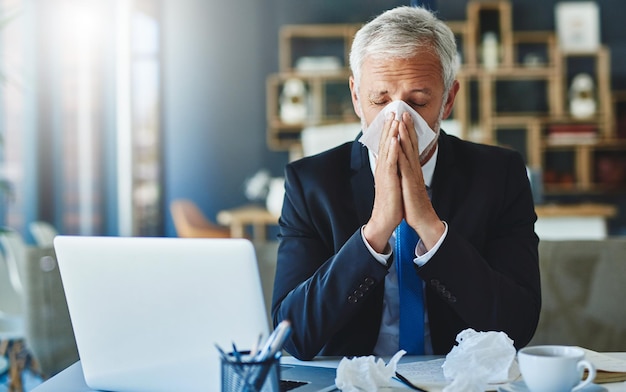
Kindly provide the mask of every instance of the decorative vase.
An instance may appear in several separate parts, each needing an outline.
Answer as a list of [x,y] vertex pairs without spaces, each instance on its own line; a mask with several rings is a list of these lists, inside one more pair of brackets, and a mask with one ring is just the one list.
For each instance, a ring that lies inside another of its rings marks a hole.
[[585,73],[582,73],[575,76],[571,84],[569,93],[570,99],[570,114],[575,118],[588,118],[593,117],[596,113],[596,104],[594,90],[594,82],[591,76]]
[[285,81],[280,98],[280,115],[281,121],[287,124],[301,124],[307,119],[307,92],[305,82],[296,78],[292,78]]
[[271,178],[269,185],[269,190],[266,201],[266,207],[270,213],[276,216],[280,216],[282,208],[284,195],[284,178],[281,177]]

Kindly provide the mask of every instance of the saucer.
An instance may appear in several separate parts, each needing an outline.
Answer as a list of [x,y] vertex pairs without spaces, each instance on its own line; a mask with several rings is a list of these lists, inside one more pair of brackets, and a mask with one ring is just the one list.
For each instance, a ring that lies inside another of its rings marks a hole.
[[[498,392],[530,392],[526,385],[523,381],[517,381],[508,384],[499,386],[498,388]],[[607,392],[608,390],[600,385],[592,383],[586,386],[578,391],[576,392]]]

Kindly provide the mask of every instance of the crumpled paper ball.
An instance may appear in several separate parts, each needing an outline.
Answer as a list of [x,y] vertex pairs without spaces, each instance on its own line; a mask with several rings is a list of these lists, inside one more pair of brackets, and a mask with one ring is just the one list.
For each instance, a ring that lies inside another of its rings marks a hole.
[[456,340],[458,344],[449,352],[443,365],[444,376],[448,379],[453,379],[452,383],[445,387],[443,392],[454,392],[458,391],[469,392],[478,391],[483,392],[489,383],[501,383],[516,377],[520,373],[515,361],[516,351],[512,341],[506,333],[493,331],[481,332],[468,328],[458,334]]
[[395,376],[397,363],[407,351],[400,350],[391,358],[386,366],[384,362],[380,357],[377,361],[374,356],[369,356],[355,357],[351,359],[344,357],[340,362],[337,368],[337,375],[335,381],[336,387],[345,392],[374,392],[383,387],[387,387],[391,385],[392,379]]

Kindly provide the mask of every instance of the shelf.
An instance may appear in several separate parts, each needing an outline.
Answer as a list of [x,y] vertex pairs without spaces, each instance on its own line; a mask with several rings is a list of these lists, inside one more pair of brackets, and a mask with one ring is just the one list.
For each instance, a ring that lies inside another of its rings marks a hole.
[[[596,51],[564,52],[559,49],[555,31],[514,31],[511,24],[511,3],[505,0],[473,1],[467,3],[467,20],[447,22],[465,54],[458,77],[461,87],[458,93],[452,117],[461,123],[461,137],[484,143],[504,145],[518,150],[531,168],[545,170],[544,190],[548,193],[566,194],[595,193],[607,189],[626,188],[626,177],[623,186],[596,182],[598,161],[610,153],[626,155],[626,131],[622,130],[622,139],[616,137],[618,133],[615,116],[625,106],[626,92],[618,98],[613,98],[610,89],[610,51],[603,44]],[[582,71],[589,73],[594,81],[595,114],[586,118],[577,118],[570,114],[570,85],[575,74]],[[495,31],[502,48],[498,64],[487,69],[481,60],[481,35],[486,31]],[[550,128],[568,125],[581,136],[573,137],[566,133],[549,133]],[[585,125],[590,126],[591,132],[583,133]],[[622,124],[626,124],[626,116],[622,116]]]
[[551,78],[560,75],[552,68],[543,66],[531,67],[506,67],[502,66],[492,70],[488,70],[482,67],[477,67],[463,66],[458,72],[457,77],[466,78],[475,78],[506,79],[516,80],[519,79],[526,79]]
[[626,186],[618,188],[609,187],[597,184],[583,187],[584,186],[573,186],[549,184],[544,184],[543,194],[550,196],[576,196],[582,193],[586,195],[604,195],[608,193],[615,192],[623,193],[626,192]]
[[467,3],[468,28],[466,38],[468,43],[467,52],[467,64],[474,66],[482,63],[479,54],[480,44],[486,32],[492,32],[496,34],[500,46],[499,63],[506,65],[513,65],[513,44],[512,28],[511,5],[508,1],[500,0],[494,0],[492,1],[471,1]]
[[[460,85],[451,117],[460,123],[460,137],[480,143],[508,146],[519,151],[530,168],[544,171],[544,189],[547,194],[565,195],[586,193],[594,194],[609,190],[626,190],[626,173],[622,182],[603,183],[600,179],[613,173],[600,173],[599,162],[613,159],[619,167],[621,160],[612,156],[626,156],[626,95],[626,91],[613,95],[610,89],[610,51],[603,45],[593,52],[564,52],[560,48],[554,31],[514,31],[512,23],[512,6],[509,0],[471,0],[467,3],[466,20],[446,21],[455,36],[462,61],[457,77]],[[267,77],[267,142],[271,149],[292,151],[300,148],[300,134],[305,127],[359,121],[353,111],[348,85],[350,71],[347,67],[351,40],[361,24],[330,25],[292,25],[281,28],[279,40],[279,72]],[[294,124],[282,122],[280,114],[280,96],[284,82],[294,77],[304,82],[310,94],[307,116]],[[587,118],[577,118],[571,115],[569,93],[573,77],[580,72],[590,73],[595,84],[592,94],[595,102],[595,113]],[[299,56],[327,56],[337,56],[340,67],[331,72],[314,72],[297,69]],[[485,32],[495,33],[499,47],[497,64],[487,68],[480,56]],[[562,134],[556,143],[549,134],[558,134],[557,126],[570,126],[580,132],[584,125],[594,130],[577,139]]]
[[[305,71],[298,71],[293,69],[269,75],[266,80],[267,118],[267,143],[270,148],[276,150],[300,150],[300,134],[305,127],[358,121],[353,111],[350,95],[349,84],[350,71],[344,68],[335,70]],[[285,103],[283,95],[286,83],[296,80],[303,84],[305,91],[295,99],[302,111],[299,119],[286,122],[280,110]],[[317,33],[332,37],[338,34],[343,34],[353,28],[351,24],[345,28],[338,26],[330,26],[320,27],[307,25],[303,28],[291,26],[284,27],[285,35],[291,37],[297,32],[299,36]],[[330,31],[323,30],[328,27]]]
[[611,218],[617,215],[617,208],[613,205],[589,203],[584,204],[571,205],[553,204],[536,205],[535,210],[538,216],[545,217],[579,216],[600,216],[606,218]]
[[[279,38],[279,68],[281,72],[288,72],[296,70],[295,63],[300,55],[300,53],[294,53],[294,42],[300,41],[303,47],[309,46],[310,53],[303,53],[302,55],[320,56],[324,55],[337,57],[343,61],[343,68],[347,68],[347,61],[354,34],[360,28],[361,24],[323,24],[315,25],[311,24],[309,25],[285,25],[280,29]],[[320,47],[322,51],[326,51],[326,53],[320,53]],[[306,45],[307,41],[311,45]]]

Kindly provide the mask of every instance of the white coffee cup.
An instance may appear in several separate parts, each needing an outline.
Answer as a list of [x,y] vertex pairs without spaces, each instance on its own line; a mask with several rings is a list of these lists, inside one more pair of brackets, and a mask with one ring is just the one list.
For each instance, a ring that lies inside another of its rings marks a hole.
[[[576,391],[590,384],[596,376],[596,370],[593,364],[586,360],[584,351],[577,347],[553,345],[527,347],[519,350],[517,357],[521,374],[526,385],[531,392],[565,392]],[[582,377],[584,369],[588,369],[588,376],[582,381]]]

